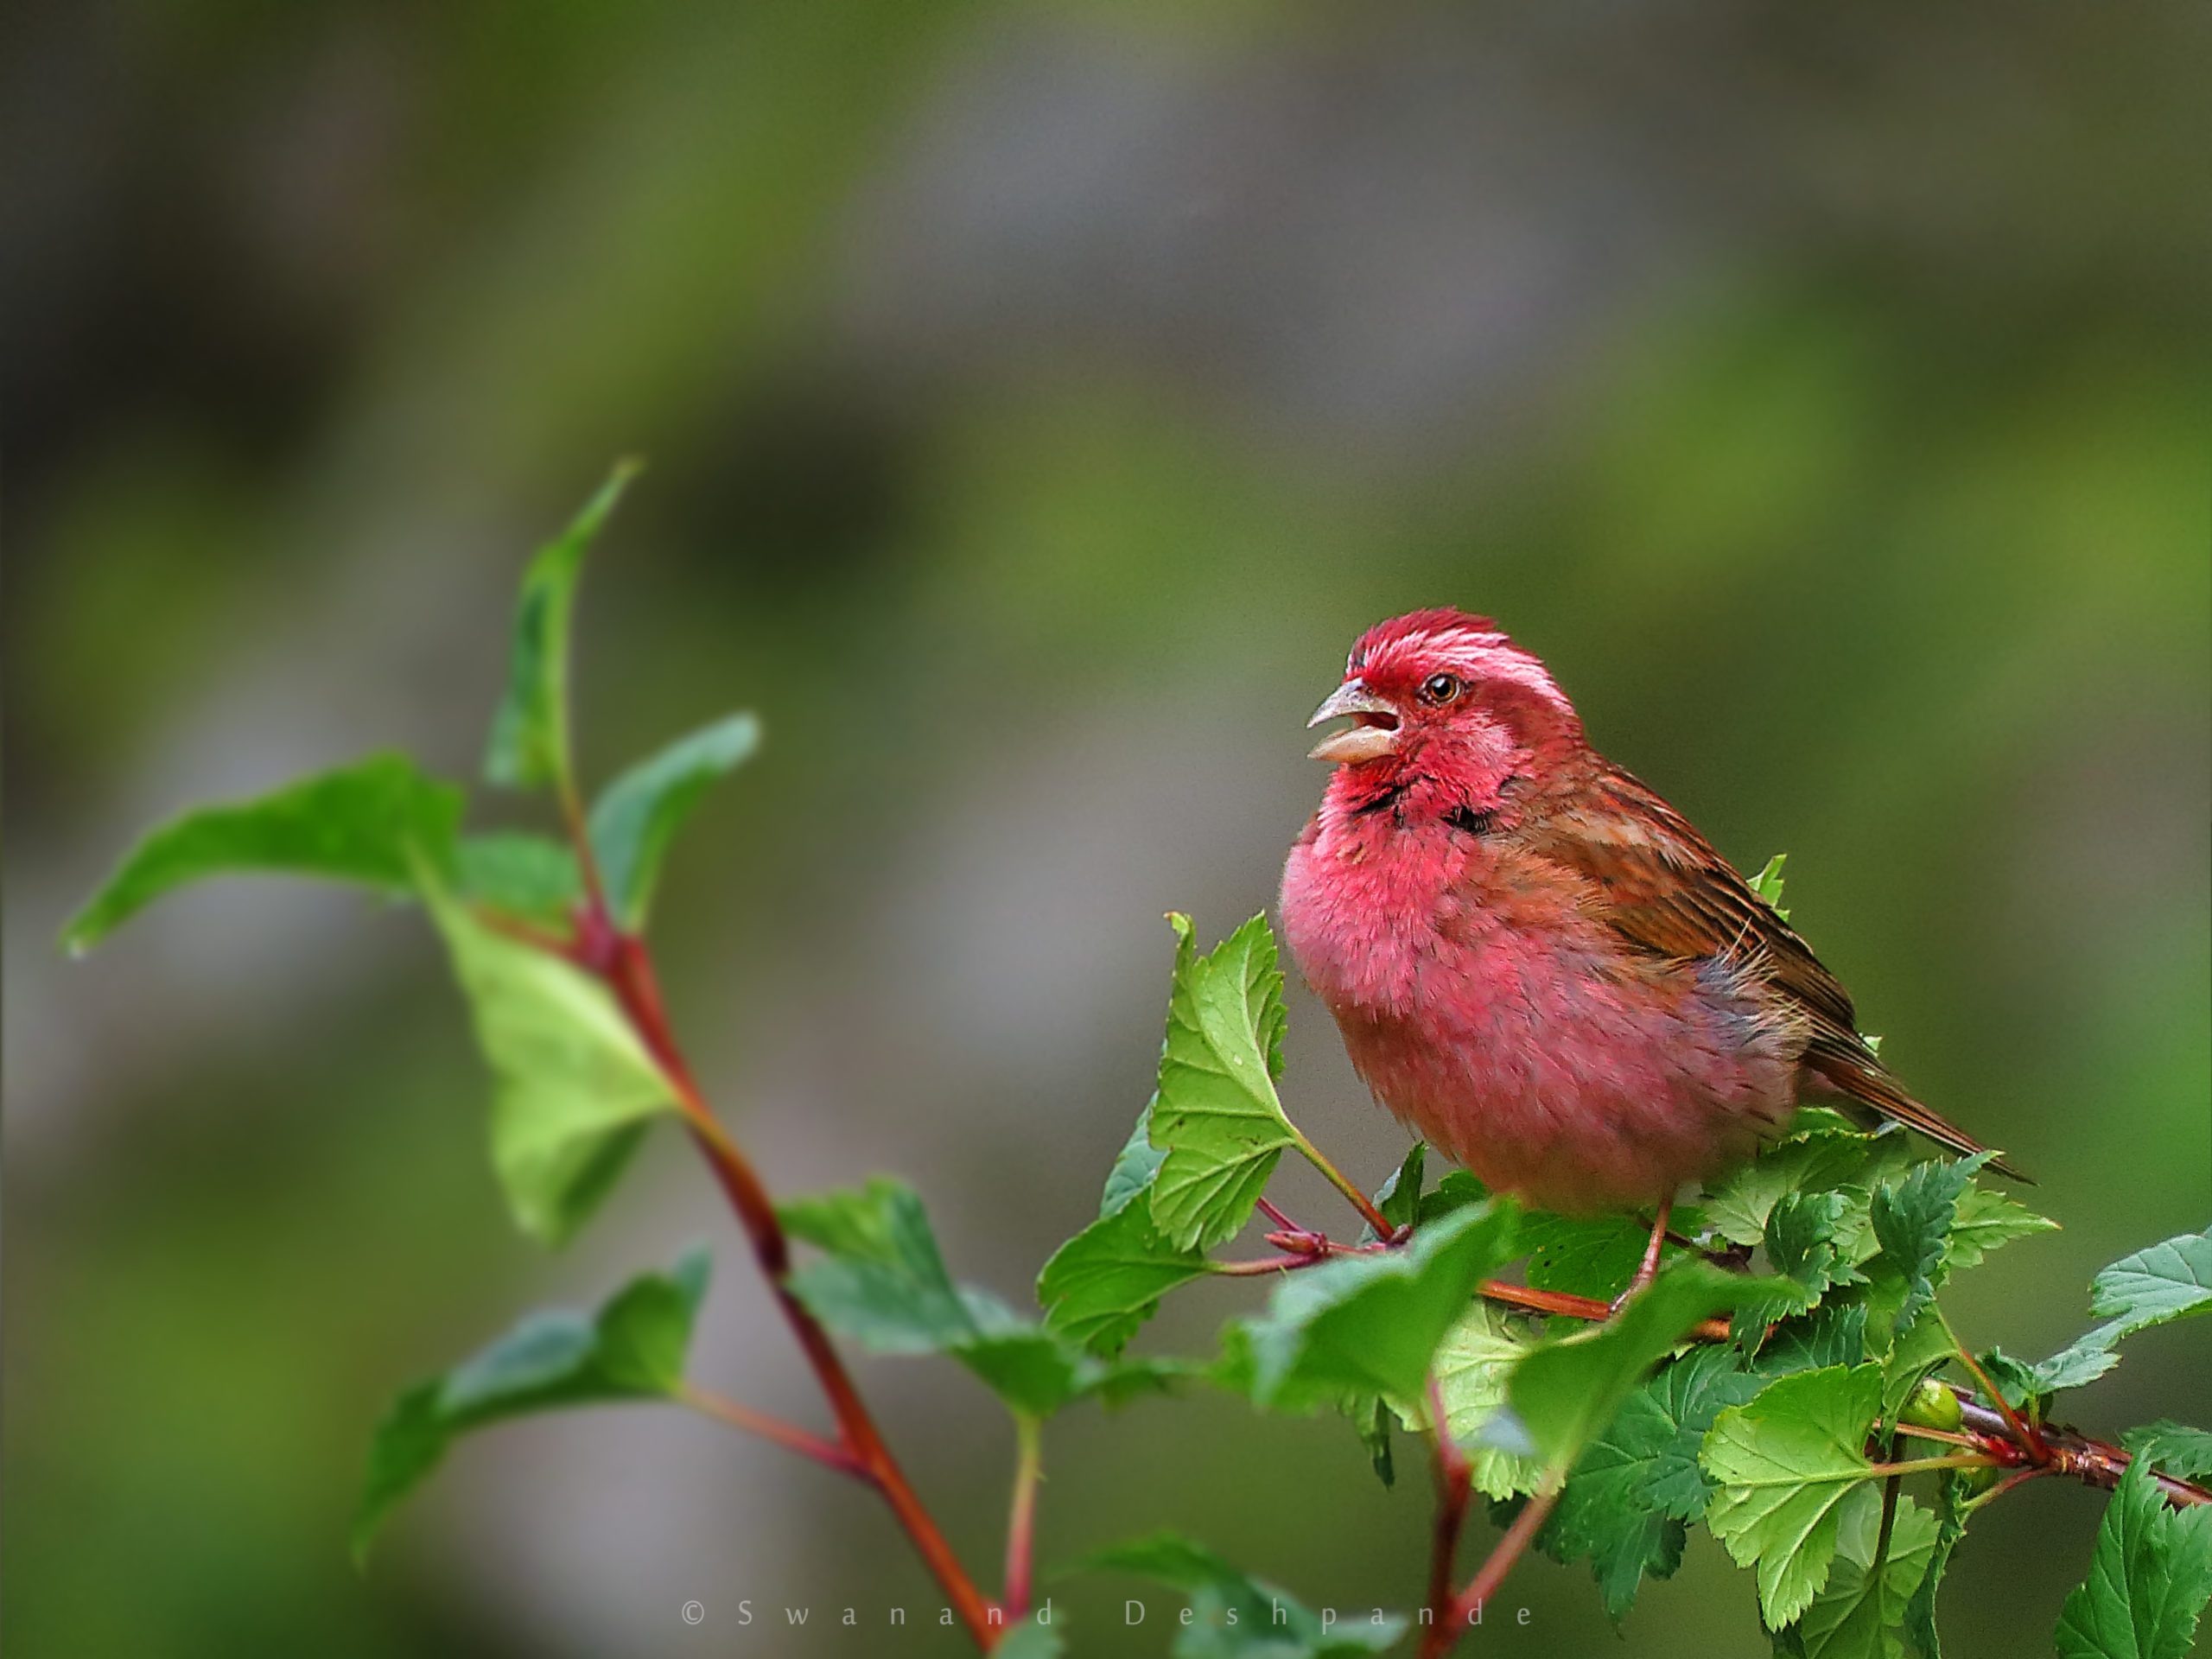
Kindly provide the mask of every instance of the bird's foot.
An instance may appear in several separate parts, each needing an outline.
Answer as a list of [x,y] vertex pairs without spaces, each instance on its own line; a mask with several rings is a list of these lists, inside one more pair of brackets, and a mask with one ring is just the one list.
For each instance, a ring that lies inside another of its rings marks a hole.
[[1648,1274],[1640,1270],[1629,1285],[1609,1303],[1605,1317],[1608,1321],[1615,1318],[1647,1287],[1656,1275],[1656,1272]]
[[1673,1204],[1671,1194],[1659,1205],[1647,1247],[1637,1268],[1627,1286],[1609,1305],[1607,1319],[1615,1317],[1656,1278],[1663,1248],[1669,1237],[1668,1224]]

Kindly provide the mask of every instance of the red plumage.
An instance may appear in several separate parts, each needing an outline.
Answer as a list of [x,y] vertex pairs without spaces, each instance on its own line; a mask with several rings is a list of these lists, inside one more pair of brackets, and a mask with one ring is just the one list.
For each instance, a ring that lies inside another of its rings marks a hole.
[[1487,619],[1440,607],[1380,623],[1353,647],[1344,683],[1315,719],[1347,715],[1354,722],[1314,751],[1337,764],[1319,810],[1294,846],[1284,872],[1281,912],[1291,955],[1337,1021],[1356,1068],[1379,1100],[1421,1135],[1493,1186],[1565,1211],[1657,1203],[1743,1159],[1807,1099],[1902,1122],[1960,1153],[1980,1147],[1904,1090],[1858,1034],[1851,998],[1802,940],[1688,822],[1644,785],[1590,749],[1579,716],[1541,664]]

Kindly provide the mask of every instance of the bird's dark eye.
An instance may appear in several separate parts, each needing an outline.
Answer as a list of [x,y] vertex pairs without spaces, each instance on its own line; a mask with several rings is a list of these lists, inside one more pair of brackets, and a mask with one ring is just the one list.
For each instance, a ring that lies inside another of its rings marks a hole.
[[1449,702],[1461,692],[1463,682],[1449,673],[1439,673],[1431,677],[1422,683],[1421,693],[1426,701],[1433,705],[1440,705]]

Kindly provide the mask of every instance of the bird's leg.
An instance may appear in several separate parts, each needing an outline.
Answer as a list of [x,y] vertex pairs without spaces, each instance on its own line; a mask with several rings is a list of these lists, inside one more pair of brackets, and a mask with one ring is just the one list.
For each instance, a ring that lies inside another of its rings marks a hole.
[[1630,1300],[1649,1286],[1656,1276],[1663,1247],[1668,1238],[1668,1226],[1675,1196],[1670,1192],[1660,1203],[1647,1247],[1638,1267],[1630,1283],[1611,1306],[1610,1313],[1617,1313]]

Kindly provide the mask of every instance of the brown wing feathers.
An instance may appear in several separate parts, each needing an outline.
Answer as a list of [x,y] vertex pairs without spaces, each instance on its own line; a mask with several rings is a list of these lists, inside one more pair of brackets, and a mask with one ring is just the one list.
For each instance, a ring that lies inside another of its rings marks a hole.
[[[1602,772],[1573,798],[1548,812],[1534,802],[1519,833],[1529,849],[1596,881],[1603,895],[1599,912],[1617,933],[1643,951],[1688,962],[1718,957],[1741,963],[1804,1021],[1808,1033],[1803,1066],[1838,1095],[1905,1125],[1962,1155],[1984,1150],[1977,1141],[1909,1095],[1859,1037],[1849,995],[1804,942],[1685,819],[1632,775],[1601,761]],[[1989,1167],[2024,1180],[2018,1170],[1997,1158]]]

